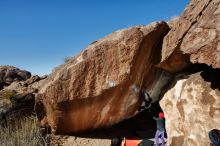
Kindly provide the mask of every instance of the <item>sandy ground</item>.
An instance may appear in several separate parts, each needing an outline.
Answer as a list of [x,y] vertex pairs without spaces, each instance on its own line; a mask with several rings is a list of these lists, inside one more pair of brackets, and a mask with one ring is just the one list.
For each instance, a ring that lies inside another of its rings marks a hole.
[[51,146],[110,146],[111,140],[109,139],[99,139],[87,138],[83,138],[71,136],[53,136],[52,139]]

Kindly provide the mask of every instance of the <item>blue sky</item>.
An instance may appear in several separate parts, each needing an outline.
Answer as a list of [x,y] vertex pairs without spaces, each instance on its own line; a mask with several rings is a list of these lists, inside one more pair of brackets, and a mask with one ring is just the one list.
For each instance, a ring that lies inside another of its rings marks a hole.
[[76,55],[90,43],[116,30],[137,25],[146,25],[154,21],[164,20],[166,21],[173,17],[181,14],[186,6],[189,2],[189,0],[0,0],[0,65],[12,65],[32,72],[32,74],[37,74],[41,75],[50,73],[53,68],[64,62],[65,57]]

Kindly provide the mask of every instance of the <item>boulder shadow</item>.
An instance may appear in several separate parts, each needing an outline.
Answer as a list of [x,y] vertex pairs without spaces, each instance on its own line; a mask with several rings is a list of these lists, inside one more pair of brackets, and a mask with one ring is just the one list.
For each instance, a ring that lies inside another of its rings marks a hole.
[[153,117],[157,117],[159,112],[162,111],[159,105],[159,102],[154,102],[156,103],[153,103],[150,109],[145,111],[140,112],[140,113],[133,117],[123,121],[111,127],[106,128],[102,128],[87,132],[83,133],[71,134],[74,136],[86,138],[90,138],[107,139],[111,139],[117,137],[125,137],[128,139],[133,139],[137,140],[142,139],[150,139],[154,138],[156,130],[156,123]]

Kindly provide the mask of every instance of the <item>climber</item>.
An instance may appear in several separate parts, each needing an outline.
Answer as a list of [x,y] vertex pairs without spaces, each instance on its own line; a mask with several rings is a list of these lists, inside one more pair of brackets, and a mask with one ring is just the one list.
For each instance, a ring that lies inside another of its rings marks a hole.
[[139,96],[142,101],[143,101],[141,106],[139,107],[138,111],[141,112],[141,111],[149,109],[151,105],[152,99],[148,93],[144,91],[146,90],[142,89],[140,93],[140,96]]
[[161,112],[160,111],[159,116],[158,118],[154,117],[152,118],[155,120],[156,120],[157,128],[156,135],[155,133],[156,146],[159,146],[159,137],[162,141],[162,146],[165,146],[165,121],[164,114],[165,113]]
[[214,146],[220,146],[220,130],[216,129],[211,130],[208,134],[208,135],[211,141]]

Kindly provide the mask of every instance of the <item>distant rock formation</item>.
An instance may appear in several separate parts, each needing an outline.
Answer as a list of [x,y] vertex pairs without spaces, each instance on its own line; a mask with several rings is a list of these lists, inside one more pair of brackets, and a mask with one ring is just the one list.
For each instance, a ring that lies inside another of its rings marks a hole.
[[26,80],[31,77],[31,73],[27,71],[21,70],[15,67],[11,66],[0,66],[0,90],[4,88],[5,86],[9,86],[12,82]]
[[[42,88],[38,97],[45,107],[45,115],[41,115],[42,111],[38,114],[43,123],[49,124],[51,127],[53,132],[57,134],[68,134],[92,130],[98,128],[108,127],[137,114],[137,110],[142,101],[139,97],[140,89],[146,89],[156,101],[159,95],[157,91],[158,91],[168,82],[170,75],[154,67],[154,65],[160,62],[161,46],[162,40],[169,30],[168,25],[164,22],[158,22],[145,26],[139,26],[117,31],[93,43],[89,46],[77,56],[66,63],[56,68],[50,76],[48,81]],[[39,109],[43,107],[41,103],[37,105],[41,105]]]
[[1,85],[0,94],[0,121],[2,122],[6,119],[11,117],[12,116],[19,116],[29,114],[33,112],[34,111],[35,97],[38,92],[38,90],[41,86],[41,85],[46,78],[47,76],[40,77],[36,75],[32,76],[30,72],[23,70],[19,70],[21,69],[11,66],[0,66],[0,80],[2,87]]

